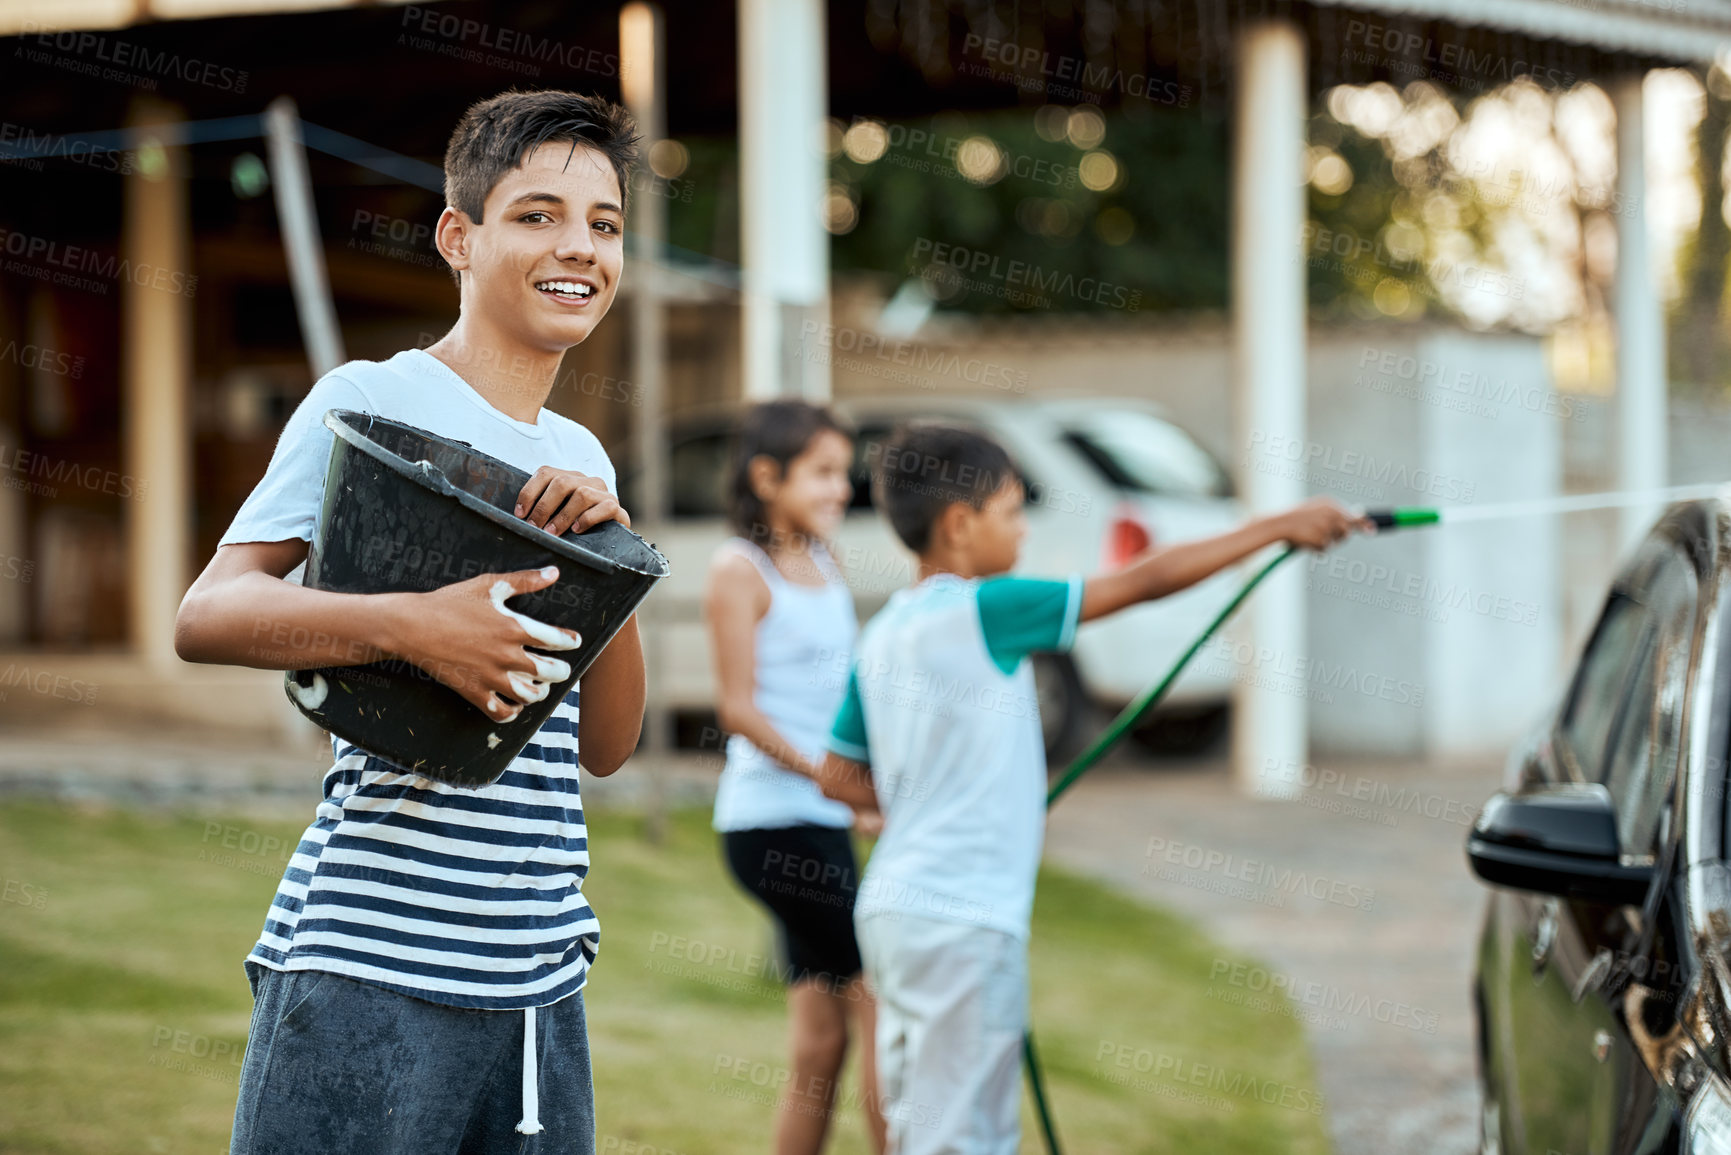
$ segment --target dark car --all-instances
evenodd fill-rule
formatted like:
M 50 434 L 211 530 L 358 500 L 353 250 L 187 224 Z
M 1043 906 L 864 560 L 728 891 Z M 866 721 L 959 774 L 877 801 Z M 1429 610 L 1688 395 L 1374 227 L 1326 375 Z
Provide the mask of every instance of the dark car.
M 1727 759 L 1731 720 L 1731 582 L 1731 498 L 1672 506 L 1618 574 L 1557 711 L 1511 759 L 1508 791 L 1489 800 L 1467 841 L 1471 867 L 1493 890 L 1480 943 L 1474 984 L 1483 1110 L 1482 1151 L 1522 1155 L 1631 1155 L 1654 1152 L 1731 1153 L 1731 862 L 1727 862 Z

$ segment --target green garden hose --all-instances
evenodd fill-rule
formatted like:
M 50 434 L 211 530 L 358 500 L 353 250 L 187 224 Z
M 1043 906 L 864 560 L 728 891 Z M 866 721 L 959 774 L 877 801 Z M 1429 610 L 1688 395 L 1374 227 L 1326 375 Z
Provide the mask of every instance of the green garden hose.
M 1109 727 L 1072 761 L 1048 792 L 1047 809 L 1082 775 L 1089 770 L 1160 701 L 1190 661 L 1264 578 L 1296 551 L 1289 545 L 1254 574 L 1207 626 L 1158 682 L 1123 709 Z

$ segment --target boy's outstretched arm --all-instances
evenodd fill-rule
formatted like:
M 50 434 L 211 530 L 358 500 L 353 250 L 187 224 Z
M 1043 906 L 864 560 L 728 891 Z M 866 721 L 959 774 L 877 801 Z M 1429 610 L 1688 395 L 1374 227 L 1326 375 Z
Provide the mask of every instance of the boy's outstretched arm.
M 1121 570 L 1088 578 L 1084 583 L 1080 620 L 1085 621 L 1110 614 L 1131 605 L 1172 594 L 1194 584 L 1276 542 L 1285 541 L 1302 548 L 1323 550 L 1355 530 L 1375 532 L 1374 524 L 1328 498 L 1316 498 L 1284 511 L 1252 520 L 1237 529 L 1216 536 L 1147 551 Z

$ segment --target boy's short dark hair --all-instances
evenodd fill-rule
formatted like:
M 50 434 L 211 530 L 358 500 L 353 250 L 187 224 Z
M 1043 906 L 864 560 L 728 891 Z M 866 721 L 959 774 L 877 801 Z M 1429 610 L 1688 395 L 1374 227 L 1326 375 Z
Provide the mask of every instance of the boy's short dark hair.
M 929 548 L 933 526 L 948 507 L 959 502 L 978 510 L 1011 479 L 1019 476 L 1006 450 L 983 432 L 952 424 L 921 422 L 899 425 L 882 445 L 867 448 L 873 462 L 873 502 L 885 513 L 901 542 L 918 554 Z
M 578 143 L 602 153 L 612 165 L 620 185 L 623 209 L 628 208 L 631 172 L 639 161 L 640 138 L 633 118 L 624 107 L 599 97 L 558 90 L 522 91 L 511 90 L 473 104 L 465 112 L 451 136 L 444 159 L 445 201 L 478 224 L 483 222 L 483 202 L 503 176 L 520 165 L 527 154 L 541 144 L 570 142 L 573 152 Z

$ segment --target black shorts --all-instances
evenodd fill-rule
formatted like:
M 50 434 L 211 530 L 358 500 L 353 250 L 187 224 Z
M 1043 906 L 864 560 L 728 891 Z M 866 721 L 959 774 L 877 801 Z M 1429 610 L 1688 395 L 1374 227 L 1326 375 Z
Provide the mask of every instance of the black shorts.
M 774 917 L 792 983 L 814 977 L 839 985 L 859 974 L 862 968 L 852 917 L 859 876 L 848 830 L 814 825 L 723 832 L 724 852 L 732 872 L 746 891 L 765 905 Z

